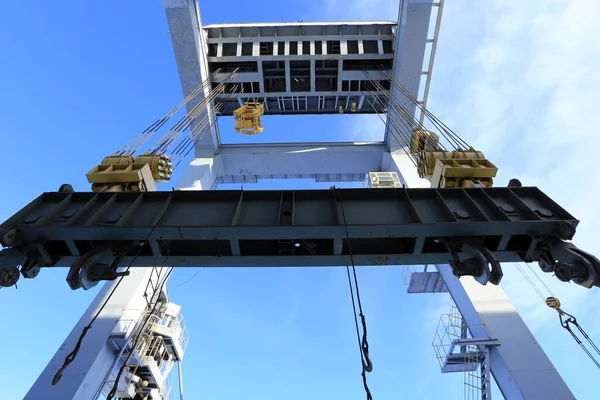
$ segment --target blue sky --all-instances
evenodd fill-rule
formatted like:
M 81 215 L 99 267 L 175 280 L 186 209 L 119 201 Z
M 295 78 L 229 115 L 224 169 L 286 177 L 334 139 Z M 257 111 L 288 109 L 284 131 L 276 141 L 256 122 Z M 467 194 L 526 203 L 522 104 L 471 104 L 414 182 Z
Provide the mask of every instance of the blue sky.
M 4 56 L 0 64 L 0 101 L 4 166 L 0 220 L 8 217 L 44 191 L 54 191 L 65 181 L 87 191 L 86 172 L 182 99 L 165 13 L 159 1 L 49 2 L 37 1 L 5 3 L 0 19 L 0 44 Z M 600 50 L 593 42 L 600 5 L 578 1 L 546 1 L 527 4 L 516 0 L 487 2 L 447 1 L 429 106 L 432 111 L 500 167 L 499 185 L 517 175 L 527 184 L 538 185 L 582 221 L 575 242 L 588 252 L 600 254 L 593 230 L 600 219 L 594 197 L 598 192 L 589 176 L 597 165 L 586 149 L 598 148 L 596 99 L 600 84 L 595 72 L 600 64 Z M 259 269 L 177 270 L 170 281 L 172 300 L 181 304 L 192 338 L 183 366 L 186 398 L 232 399 L 237 398 L 285 399 L 322 398 L 364 399 L 355 335 L 344 269 Z M 463 399 L 463 375 L 441 375 L 430 344 L 441 312 L 447 311 L 448 296 L 406 295 L 400 268 L 359 269 L 360 289 L 367 318 L 374 371 L 367 377 L 375 399 L 406 398 Z M 18 289 L 0 289 L 5 328 L 0 331 L 5 362 L 0 365 L 5 399 L 21 399 L 98 290 L 71 292 L 65 282 L 66 270 L 44 270 L 36 280 L 21 281 Z M 203 23 L 264 21 L 396 19 L 397 2 L 380 0 L 262 1 L 259 7 L 235 0 L 226 3 L 201 2 Z M 507 265 L 503 286 L 578 399 L 597 399 L 597 390 L 589 385 L 599 373 L 557 323 L 556 315 L 544 306 L 516 269 Z M 281 140 L 302 140 L 305 129 L 320 128 L 332 141 L 347 138 L 360 140 L 380 138 L 383 126 L 376 117 L 350 121 L 346 116 L 338 118 L 306 117 L 302 125 L 276 118 L 263 118 L 269 132 L 280 132 Z M 574 313 L 591 336 L 600 339 L 600 325 L 595 307 L 600 293 L 544 278 L 569 311 Z M 266 182 L 258 185 L 271 188 L 314 187 L 310 182 Z

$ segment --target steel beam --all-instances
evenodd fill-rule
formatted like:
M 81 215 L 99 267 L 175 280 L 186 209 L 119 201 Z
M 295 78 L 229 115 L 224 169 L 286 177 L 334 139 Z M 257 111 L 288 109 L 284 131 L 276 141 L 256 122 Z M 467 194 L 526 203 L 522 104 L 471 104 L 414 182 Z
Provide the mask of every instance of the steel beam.
M 156 265 L 157 257 L 166 258 L 166 266 L 304 266 L 347 265 L 349 256 L 345 222 L 352 242 L 352 249 L 357 265 L 431 264 L 447 262 L 450 258 L 442 241 L 454 238 L 472 237 L 487 247 L 499 261 L 538 260 L 541 254 L 536 237 L 554 237 L 565 240 L 571 239 L 578 221 L 535 187 L 517 188 L 425 189 L 354 189 L 287 191 L 191 191 L 128 193 L 45 193 L 0 225 L 0 238 L 14 250 L 35 242 L 37 249 L 52 259 L 52 266 L 67 266 L 94 247 L 107 241 L 124 246 L 131 241 L 148 243 L 137 257 L 131 252 L 123 256 L 122 262 L 136 266 Z M 9 265 L 11 257 L 0 257 L 0 267 Z M 466 249 L 458 255 L 465 260 L 469 255 Z
M 166 13 L 180 79 L 184 98 L 200 86 L 204 80 L 208 79 L 209 73 L 207 57 L 208 51 L 205 34 L 201 22 L 197 0 L 162 0 Z M 195 146 L 195 157 L 212 157 L 218 149 L 219 143 L 218 129 L 211 123 L 209 132 L 199 139 Z M 206 90 L 187 103 L 188 111 L 197 105 L 210 92 L 210 85 Z M 206 110 L 197 117 L 198 122 L 207 113 L 212 113 L 212 104 Z
M 359 143 L 342 145 L 318 144 L 309 143 L 271 146 L 267 145 L 255 146 L 225 146 L 220 149 L 218 154 L 215 158 L 215 162 L 220 162 L 223 168 L 223 175 L 253 175 L 288 174 L 292 175 L 345 174 L 366 174 L 372 171 L 380 171 L 382 156 L 385 149 L 385 144 Z
M 397 79 L 406 87 L 413 96 L 417 98 L 420 85 L 428 31 L 432 8 L 432 0 L 413 2 L 406 0 L 400 0 L 398 23 L 395 33 L 394 44 L 394 58 L 392 74 Z M 393 138 L 393 129 L 389 122 L 386 125 L 385 139 L 392 152 L 401 148 L 408 144 L 398 144 Z M 413 116 L 416 107 L 392 85 L 391 95 L 399 100 Z M 400 116 L 388 115 L 387 122 L 392 118 L 403 118 Z

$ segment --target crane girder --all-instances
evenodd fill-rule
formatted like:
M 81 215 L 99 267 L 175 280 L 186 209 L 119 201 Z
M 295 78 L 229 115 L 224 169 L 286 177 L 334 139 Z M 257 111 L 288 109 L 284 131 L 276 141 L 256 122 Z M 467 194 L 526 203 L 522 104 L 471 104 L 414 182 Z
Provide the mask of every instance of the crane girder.
M 565 242 L 573 237 L 578 221 L 536 187 L 496 187 L 492 188 L 416 189 L 360 189 L 257 191 L 102 192 L 45 193 L 0 225 L 0 242 L 5 248 L 0 254 L 0 269 L 13 268 L 7 279 L 14 280 L 14 268 L 18 268 L 25 277 L 34 277 L 41 267 L 70 267 L 71 287 L 90 287 L 89 275 L 99 280 L 114 279 L 120 266 L 138 267 L 151 265 L 231 267 L 236 266 L 345 266 L 350 259 L 349 236 L 356 265 L 401 265 L 451 263 L 457 276 L 474 275 L 482 284 L 499 282 L 502 276 L 500 262 L 539 261 L 544 272 L 553 272 L 586 287 L 600 284 L 597 259 Z

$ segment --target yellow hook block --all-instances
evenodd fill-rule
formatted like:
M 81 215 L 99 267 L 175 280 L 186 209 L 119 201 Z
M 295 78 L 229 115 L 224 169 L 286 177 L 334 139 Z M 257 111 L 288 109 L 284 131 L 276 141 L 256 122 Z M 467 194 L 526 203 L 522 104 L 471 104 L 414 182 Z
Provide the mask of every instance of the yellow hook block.
M 251 135 L 259 133 L 263 131 L 260 118 L 264 113 L 264 106 L 262 103 L 254 102 L 246 102 L 243 106 L 235 110 L 233 113 L 235 121 L 235 131 Z

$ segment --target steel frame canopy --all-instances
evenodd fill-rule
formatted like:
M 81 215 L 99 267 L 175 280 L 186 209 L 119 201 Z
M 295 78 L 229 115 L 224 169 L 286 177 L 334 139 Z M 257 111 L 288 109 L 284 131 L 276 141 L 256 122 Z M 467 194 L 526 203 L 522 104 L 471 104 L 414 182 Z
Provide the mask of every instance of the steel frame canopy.
M 338 113 L 339 106 L 348 110 L 351 104 L 356 104 L 356 113 L 386 113 L 385 109 L 374 109 L 361 86 L 366 80 L 363 68 L 376 77 L 387 71 L 397 78 L 422 104 L 426 105 L 444 1 L 435 3 L 431 0 L 401 0 L 397 22 L 382 21 L 309 23 L 221 24 L 202 26 L 198 4 L 195 0 L 162 0 L 166 10 L 183 93 L 187 96 L 207 78 L 215 84 L 221 79 L 213 72 L 219 68 L 223 71 L 241 68 L 230 85 L 240 84 L 244 93 L 234 94 L 224 93 L 216 100 L 223 103 L 222 112 L 225 116 L 245 101 L 259 101 L 265 103 L 265 114 L 307 114 Z M 282 144 L 222 144 L 216 123 L 196 145 L 195 157 L 179 186 L 186 189 L 207 190 L 220 183 L 256 183 L 258 179 L 279 178 L 311 178 L 321 182 L 362 181 L 369 172 L 386 170 L 407 143 L 398 142 L 387 125 L 383 142 L 294 143 Z M 392 86 L 391 94 L 402 101 L 406 108 L 414 113 L 415 107 Z M 427 37 L 433 10 L 437 10 L 432 37 Z M 187 106 L 191 109 L 203 96 L 199 96 Z M 419 94 L 419 86 L 426 89 Z

